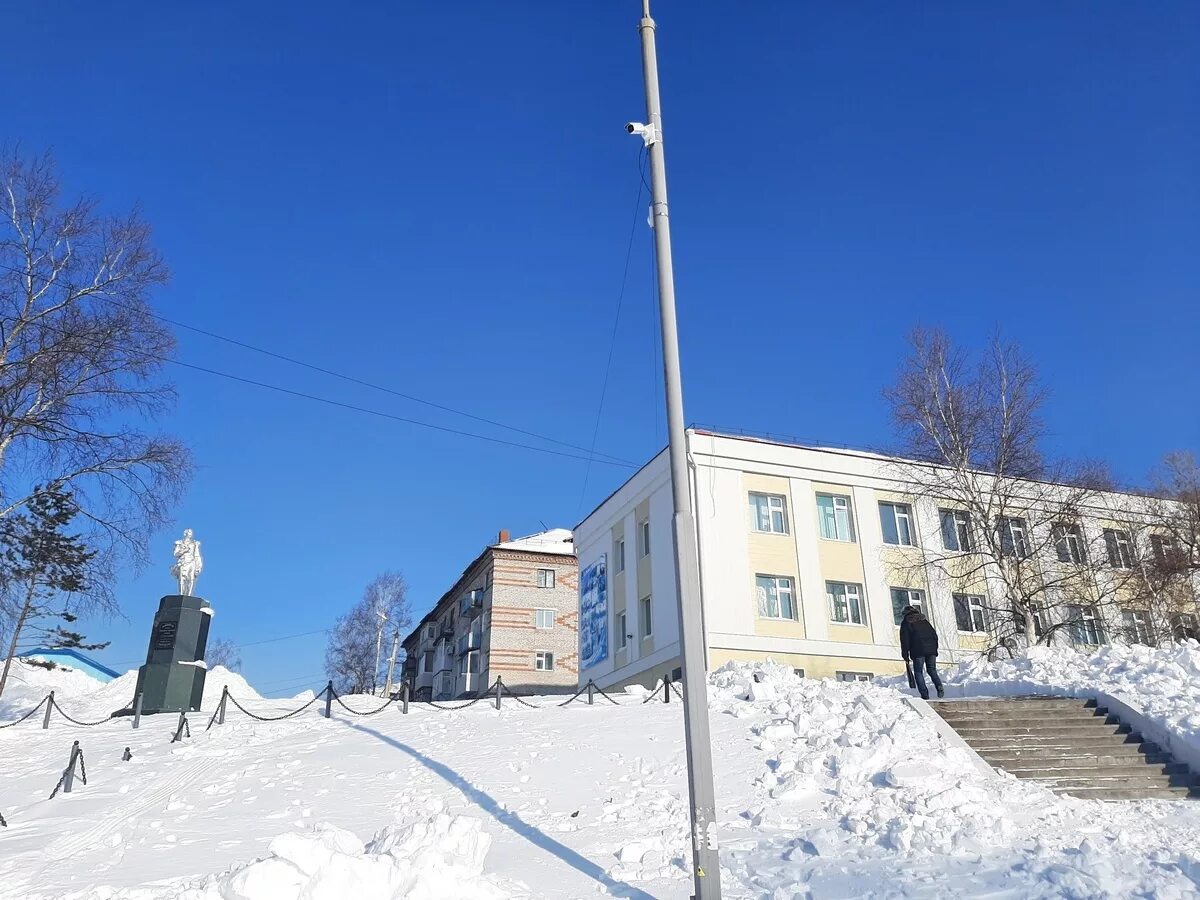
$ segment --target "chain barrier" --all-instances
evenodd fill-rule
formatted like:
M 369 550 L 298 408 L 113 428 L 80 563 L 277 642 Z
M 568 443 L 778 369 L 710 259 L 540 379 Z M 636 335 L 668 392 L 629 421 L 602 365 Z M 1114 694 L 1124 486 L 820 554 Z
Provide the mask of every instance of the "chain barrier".
M 19 718 L 14 721 L 0 725 L 0 729 L 11 727 L 19 724 L 28 719 L 40 710 L 46 703 L 49 697 L 45 697 L 39 704 Z
M 7 823 L 2 813 L 0 813 L 0 827 L 8 827 Z
M 83 752 L 80 747 L 78 754 L 78 759 L 81 779 L 84 785 L 87 786 L 87 778 Z
M 491 700 L 495 696 L 491 694 L 481 694 L 475 698 L 457 705 L 449 705 L 436 702 L 432 700 L 420 701 L 410 701 L 414 703 L 426 703 L 432 708 L 445 711 L 459 711 L 470 707 L 486 699 Z
M 669 683 L 671 689 L 676 695 L 681 700 L 683 700 L 683 694 L 679 687 L 677 686 L 676 682 L 673 681 Z
M 96 722 L 84 722 L 73 718 L 65 712 L 55 699 L 50 700 L 56 710 L 65 718 L 73 724 L 84 727 L 93 727 L 104 724 L 112 719 L 111 715 L 103 719 Z
M 261 716 L 251 712 L 244 707 L 231 695 L 227 695 L 229 701 L 241 711 L 253 719 L 264 722 L 279 721 L 290 718 L 302 712 L 313 704 L 325 694 L 324 690 L 321 693 L 316 695 L 301 707 L 283 715 L 271 717 Z
M 382 711 L 396 702 L 396 698 L 389 698 L 382 706 L 370 711 L 357 711 L 346 705 L 335 691 L 333 696 L 338 705 L 351 714 L 356 716 L 365 717 L 374 715 Z
M 555 705 L 558 707 L 563 707 L 568 705 L 576 700 L 587 691 L 590 685 L 593 692 L 599 694 L 614 705 L 621 705 L 593 682 L 595 681 L 590 681 L 585 685 L 571 697 L 564 701 Z
M 656 682 L 642 702 L 643 705 L 652 701 L 658 698 L 658 692 L 659 688 L 662 684 L 663 680 L 656 681 Z
M 501 690 L 510 697 L 523 705 L 533 709 L 540 709 L 541 707 L 535 704 L 528 702 L 514 692 L 506 685 L 505 686 L 501 680 L 500 685 Z

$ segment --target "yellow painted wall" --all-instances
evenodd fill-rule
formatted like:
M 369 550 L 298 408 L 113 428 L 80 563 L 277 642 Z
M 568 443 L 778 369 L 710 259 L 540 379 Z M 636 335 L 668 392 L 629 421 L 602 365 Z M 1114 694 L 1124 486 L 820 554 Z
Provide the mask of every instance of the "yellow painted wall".
M 868 672 L 874 675 L 895 675 L 904 673 L 905 669 L 902 660 L 872 659 L 792 653 L 782 653 L 718 648 L 710 651 L 710 667 L 715 668 L 731 660 L 755 662 L 769 660 L 796 668 L 804 669 L 806 678 L 834 678 L 838 671 Z

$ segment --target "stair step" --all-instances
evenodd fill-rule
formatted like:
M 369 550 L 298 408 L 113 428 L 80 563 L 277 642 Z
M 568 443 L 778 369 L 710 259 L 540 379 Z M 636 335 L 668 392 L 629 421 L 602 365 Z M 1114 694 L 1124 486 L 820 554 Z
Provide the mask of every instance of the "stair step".
M 964 716 L 952 715 L 943 716 L 944 720 L 956 727 L 1006 727 L 1052 727 L 1118 724 L 1114 717 L 1111 722 L 1108 716 L 1096 715 L 1094 711 L 1087 710 L 1079 713 L 1075 712 L 1049 715 L 1043 717 L 1026 715 L 1004 714 Z
M 1163 765 L 1174 762 L 1170 754 L 1162 752 L 1140 753 L 1138 745 L 1126 745 L 1081 752 L 1064 748 L 1017 748 L 1001 750 L 976 750 L 990 764 L 1004 768 L 1012 765 L 1033 764 L 1045 764 L 1050 766 L 1078 761 L 1090 764 L 1119 766 L 1140 763 L 1148 765 Z
M 1100 719 L 1091 722 L 1060 724 L 1052 720 L 1040 721 L 1034 724 L 973 724 L 959 726 L 955 728 L 964 735 L 968 733 L 984 737 L 999 735 L 1031 735 L 1036 736 L 1042 734 L 1068 736 L 1072 735 L 1087 736 L 1099 734 L 1113 735 L 1131 730 L 1127 726 L 1114 723 L 1110 724 Z
M 1188 799 L 1200 799 L 1200 796 L 1195 789 L 1184 787 L 1136 788 L 1098 786 L 1065 788 L 1051 787 L 1054 792 L 1082 799 L 1120 800 L 1167 799 L 1173 800 Z
M 1096 709 L 1096 701 L 1083 698 L 1057 698 L 1023 699 L 1014 698 L 1010 700 L 931 700 L 929 705 L 939 712 L 961 710 L 1005 710 L 1017 708 L 1029 711 L 1054 711 L 1066 709 Z
M 1061 762 L 1049 762 L 1045 761 L 1003 764 L 1000 768 L 1020 778 L 1037 780 L 1067 778 L 1107 779 L 1112 778 L 1167 778 L 1177 775 L 1185 779 L 1184 783 L 1190 784 L 1193 777 L 1187 765 L 1173 762 L 1156 764 L 1107 764 L 1090 760 L 1065 760 Z
M 1191 775 L 1163 775 L 1159 774 L 1137 775 L 1100 773 L 1080 776 L 1049 776 L 1032 778 L 1027 776 L 1022 780 L 1032 780 L 1056 788 L 1093 787 L 1142 788 L 1179 787 L 1187 789 L 1196 786 L 1196 777 Z

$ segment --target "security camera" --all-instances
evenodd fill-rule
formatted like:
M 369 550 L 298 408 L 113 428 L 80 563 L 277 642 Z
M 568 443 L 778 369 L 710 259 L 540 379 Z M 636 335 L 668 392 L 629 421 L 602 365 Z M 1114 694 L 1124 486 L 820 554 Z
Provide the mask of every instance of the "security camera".
M 628 122 L 625 127 L 627 133 L 640 136 L 648 148 L 659 139 L 657 130 L 653 124 L 646 124 L 634 122 Z

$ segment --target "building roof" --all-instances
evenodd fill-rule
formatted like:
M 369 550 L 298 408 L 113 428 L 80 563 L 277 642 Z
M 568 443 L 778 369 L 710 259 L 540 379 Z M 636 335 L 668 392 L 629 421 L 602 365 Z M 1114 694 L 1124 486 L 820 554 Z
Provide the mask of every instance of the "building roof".
M 93 669 L 114 679 L 120 677 L 120 673 L 109 668 L 98 661 L 72 648 L 37 648 L 17 654 L 21 658 L 50 658 L 56 660 L 63 657 L 73 659 L 78 663 Z
M 575 555 L 572 530 L 561 528 L 556 528 L 523 537 L 491 545 L 491 549 L 500 549 L 527 552 L 547 553 L 559 555 Z

